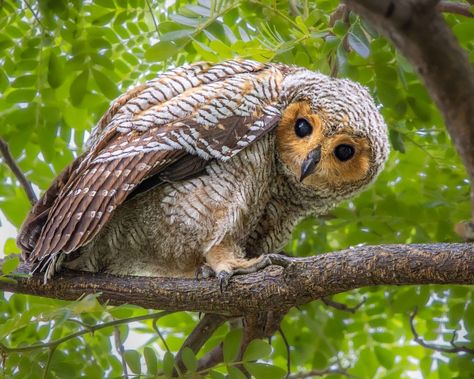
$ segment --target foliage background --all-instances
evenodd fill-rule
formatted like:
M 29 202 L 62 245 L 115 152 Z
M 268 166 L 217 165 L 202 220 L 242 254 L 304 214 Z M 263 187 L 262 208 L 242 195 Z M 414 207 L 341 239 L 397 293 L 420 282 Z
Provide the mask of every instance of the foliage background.
M 360 244 L 405 243 L 458 240 L 451 227 L 460 220 L 469 218 L 469 187 L 466 174 L 444 128 L 443 122 L 425 89 L 406 61 L 382 38 L 354 14 L 331 23 L 330 16 L 339 4 L 336 0 L 307 1 L 245 0 L 158 1 L 154 0 L 38 1 L 4 0 L 0 2 L 0 136 L 7 141 L 15 158 L 38 192 L 46 189 L 53 178 L 80 152 L 89 131 L 115 97 L 137 83 L 150 79 L 166 68 L 200 60 L 219 61 L 237 56 L 263 61 L 280 61 L 355 80 L 370 88 L 389 126 L 392 151 L 387 167 L 375 185 L 355 199 L 335 209 L 332 220 L 308 218 L 297 227 L 286 251 L 304 256 Z M 455 329 L 458 342 L 474 348 L 474 290 L 458 286 L 409 286 L 399 288 L 375 287 L 338 295 L 334 299 L 354 306 L 365 297 L 366 302 L 354 315 L 330 308 L 317 301 L 290 312 L 281 325 L 291 347 L 291 372 L 345 368 L 350 375 L 361 378 L 474 378 L 474 357 L 464 354 L 442 354 L 413 343 L 408 316 L 416 305 L 419 309 L 415 324 L 420 335 L 436 344 L 448 346 Z M 13 348 L 61 338 L 84 327 L 114 319 L 146 315 L 152 311 L 127 306 L 101 307 L 92 296 L 74 303 L 4 293 L 0 297 L 0 343 Z M 114 327 L 68 340 L 55 348 L 38 348 L 27 352 L 3 354 L 2 368 L 4 377 L 38 378 L 64 378 L 73 375 L 90 378 L 121 377 L 123 369 Z M 151 320 L 122 325 L 119 329 L 129 374 L 148 378 L 172 367 L 172 357 L 197 320 L 197 314 L 176 313 L 159 320 L 158 325 L 165 338 L 166 346 L 155 331 Z M 29 201 L 7 167 L 0 164 L 0 210 L 9 222 L 18 228 L 29 208 Z M 286 349 L 280 334 L 271 341 L 272 350 L 263 342 L 253 348 L 262 363 L 251 368 L 257 377 L 283 376 L 287 366 Z M 239 334 L 222 327 L 203 349 L 207 351 L 226 337 L 227 362 L 212 373 L 215 378 L 228 371 L 233 379 L 240 376 L 231 360 Z M 474 62 L 474 21 L 460 16 L 445 15 L 460 42 Z M 4 275 L 15 268 L 17 249 L 12 236 L 5 241 L 4 252 L 9 258 L 3 268 Z M 195 357 L 188 353 L 187 365 L 192 368 Z M 0 227 L 5 239 L 7 227 Z M 333 379 L 345 374 L 330 374 Z

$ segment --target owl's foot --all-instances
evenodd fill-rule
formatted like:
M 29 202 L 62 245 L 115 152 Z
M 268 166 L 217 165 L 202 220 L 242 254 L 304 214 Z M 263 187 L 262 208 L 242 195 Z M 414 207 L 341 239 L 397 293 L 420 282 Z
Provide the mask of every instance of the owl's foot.
M 270 265 L 276 265 L 286 267 L 291 264 L 291 260 L 286 256 L 278 254 L 273 254 L 263 255 L 257 258 L 248 259 L 236 258 L 227 250 L 220 248 L 215 248 L 208 253 L 206 259 L 208 263 L 200 268 L 201 275 L 199 276 L 204 278 L 212 276 L 216 276 L 219 281 L 219 284 L 221 292 L 228 286 L 230 278 L 234 275 L 239 274 L 247 274 L 256 272 Z M 209 273 L 211 269 L 213 271 L 213 275 Z

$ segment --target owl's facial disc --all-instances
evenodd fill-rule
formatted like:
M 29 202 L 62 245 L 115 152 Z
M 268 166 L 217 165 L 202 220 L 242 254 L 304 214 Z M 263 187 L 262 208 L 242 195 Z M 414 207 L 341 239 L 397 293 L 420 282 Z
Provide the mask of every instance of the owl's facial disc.
M 280 158 L 287 168 L 293 173 L 297 180 L 309 187 L 316 189 L 324 187 L 328 190 L 335 190 L 345 185 L 350 186 L 357 182 L 362 183 L 368 175 L 370 162 L 370 153 L 369 142 L 366 137 L 355 134 L 349 124 L 339 123 L 337 130 L 333 126 L 336 120 L 331 120 L 323 111 L 316 113 L 312 110 L 310 104 L 306 102 L 298 102 L 288 106 L 276 131 L 277 139 L 277 146 Z

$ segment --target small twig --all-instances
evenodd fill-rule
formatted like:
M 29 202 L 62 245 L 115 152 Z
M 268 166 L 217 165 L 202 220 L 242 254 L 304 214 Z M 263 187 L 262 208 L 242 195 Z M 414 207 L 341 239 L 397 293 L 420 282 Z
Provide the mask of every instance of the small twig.
M 291 373 L 291 352 L 289 343 L 281 327 L 281 325 L 278 330 L 283 341 L 286 349 L 287 357 L 287 373 L 285 378 L 288 379 Z
M 462 352 L 474 355 L 474 349 L 463 346 L 458 346 L 454 341 L 456 337 L 456 331 L 453 332 L 453 335 L 450 341 L 450 345 L 453 347 L 447 347 L 436 345 L 428 344 L 424 339 L 420 337 L 415 328 L 414 323 L 414 318 L 416 317 L 418 309 L 416 306 L 409 319 L 410 321 L 410 326 L 412 333 L 414 337 L 414 341 L 420 345 L 431 350 L 446 353 L 458 353 Z
M 156 33 L 157 31 L 158 36 L 160 36 L 160 32 L 159 31 L 157 22 L 155 18 L 153 10 L 150 3 L 151 0 L 146 0 L 147 5 L 153 21 L 155 27 Z
M 154 319 L 152 323 L 152 326 L 158 336 L 162 342 L 165 349 L 168 353 L 172 355 L 171 351 L 163 335 L 159 329 L 157 324 L 158 320 L 159 319 Z M 176 362 L 175 358 L 174 365 L 174 371 L 176 376 L 181 377 L 182 373 Z
M 67 319 L 66 321 L 78 324 L 79 325 L 90 330 L 91 326 L 91 325 L 88 324 L 81 321 L 77 319 L 75 319 L 69 318 L 71 319 Z
M 293 0 L 288 1 L 290 13 L 292 17 L 296 17 L 301 15 L 301 12 L 299 11 L 297 1 Z
M 51 346 L 50 349 L 45 367 L 43 373 L 42 377 L 43 379 L 47 379 L 49 371 L 50 364 L 52 359 L 52 357 L 55 351 L 57 346 Z
M 128 379 L 129 377 L 127 365 L 125 358 L 124 352 L 124 348 L 123 344 L 121 340 L 121 335 L 120 330 L 118 326 L 114 326 L 114 337 L 116 348 L 117 351 L 121 359 L 121 362 L 123 370 L 123 374 L 125 379 Z
M 25 3 L 29 10 L 32 12 L 33 16 L 38 23 L 44 32 L 45 28 L 44 25 L 43 25 L 38 16 L 31 6 L 27 0 L 24 0 Z
M 352 307 L 350 307 L 346 304 L 335 301 L 328 297 L 325 297 L 320 300 L 326 305 L 329 306 L 338 310 L 354 314 L 367 300 L 364 296 L 363 300 L 356 305 Z
M 447 1 L 440 1 L 437 5 L 437 9 L 441 12 L 456 14 L 471 18 L 474 18 L 474 14 L 470 12 L 470 5 L 462 3 L 455 3 Z
M 223 344 L 221 343 L 211 351 L 207 353 L 198 360 L 197 365 L 197 371 L 200 372 L 206 372 L 206 371 L 220 363 L 224 361 L 223 352 Z
M 335 25 L 336 21 L 342 19 L 346 20 L 348 17 L 350 11 L 349 10 L 346 4 L 340 4 L 334 11 L 330 16 L 329 22 L 329 26 L 333 27 Z
M 10 169 L 20 183 L 25 191 L 28 198 L 31 204 L 34 205 L 38 200 L 36 195 L 33 189 L 31 184 L 23 173 L 13 157 L 10 151 L 7 143 L 0 137 L 0 152 L 3 157 L 4 162 Z
M 155 331 L 162 342 L 164 347 L 167 352 L 171 353 L 171 352 L 164 337 L 160 331 L 157 325 L 158 319 L 154 319 L 152 323 L 152 326 Z
M 327 368 L 329 369 L 319 370 L 313 370 L 306 372 L 297 373 L 288 377 L 288 379 L 299 379 L 310 378 L 319 376 L 323 376 L 333 374 L 338 374 L 344 376 L 348 378 L 352 378 L 352 377 L 346 370 L 340 369 L 333 369 Z

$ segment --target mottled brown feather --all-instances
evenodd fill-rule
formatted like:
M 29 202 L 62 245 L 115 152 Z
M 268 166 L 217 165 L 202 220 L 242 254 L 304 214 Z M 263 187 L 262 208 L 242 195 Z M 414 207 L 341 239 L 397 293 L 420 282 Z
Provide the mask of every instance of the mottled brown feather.
M 268 132 L 278 123 L 279 115 L 274 113 L 265 114 L 265 107 L 271 104 L 263 101 L 255 107 L 253 114 L 246 116 L 233 116 L 221 119 L 216 125 L 206 126 L 194 121 L 193 117 L 182 118 L 167 124 L 154 124 L 144 131 L 132 129 L 127 133 L 116 129 L 122 125 L 114 118 L 127 103 L 141 96 L 143 92 L 148 90 L 155 85 L 151 82 L 144 85 L 136 87 L 117 99 L 99 122 L 95 137 L 91 139 L 90 150 L 71 164 L 53 184 L 40 201 L 40 205 L 34 208 L 26 222 L 19 240 L 19 244 L 27 255 L 28 260 L 40 266 L 51 257 L 61 252 L 67 253 L 75 250 L 91 241 L 110 218 L 113 210 L 131 196 L 137 194 L 131 191 L 148 179 L 156 176 L 161 180 L 181 180 L 203 172 L 209 158 L 213 159 L 211 151 L 221 151 L 221 158 L 229 158 Z M 172 132 L 199 133 L 199 138 L 192 137 L 197 149 L 208 154 L 206 159 L 192 154 L 184 148 L 172 150 L 146 149 L 147 143 L 166 144 L 159 135 L 169 136 Z M 221 75 L 225 70 L 208 65 L 191 67 L 195 74 L 199 72 L 212 75 L 219 74 L 218 82 L 233 74 Z M 262 64 L 239 68 L 240 72 L 256 72 L 264 78 L 266 66 Z M 147 117 L 146 109 L 133 116 L 133 122 L 139 122 L 141 117 Z M 107 191 L 116 190 L 114 196 L 102 196 L 99 191 Z M 124 149 L 132 149 L 130 154 L 114 156 Z M 257 120 L 262 121 L 257 128 L 250 128 Z M 145 163 L 147 168 L 140 170 L 136 167 Z M 114 175 L 115 170 L 122 170 L 120 175 Z M 83 193 L 83 188 L 88 188 L 88 193 Z M 124 184 L 129 185 L 127 189 L 123 189 Z M 164 84 L 168 80 L 164 74 Z M 95 190 L 95 196 L 89 196 Z M 126 169 L 131 170 L 125 174 Z M 94 217 L 89 216 L 94 212 Z

